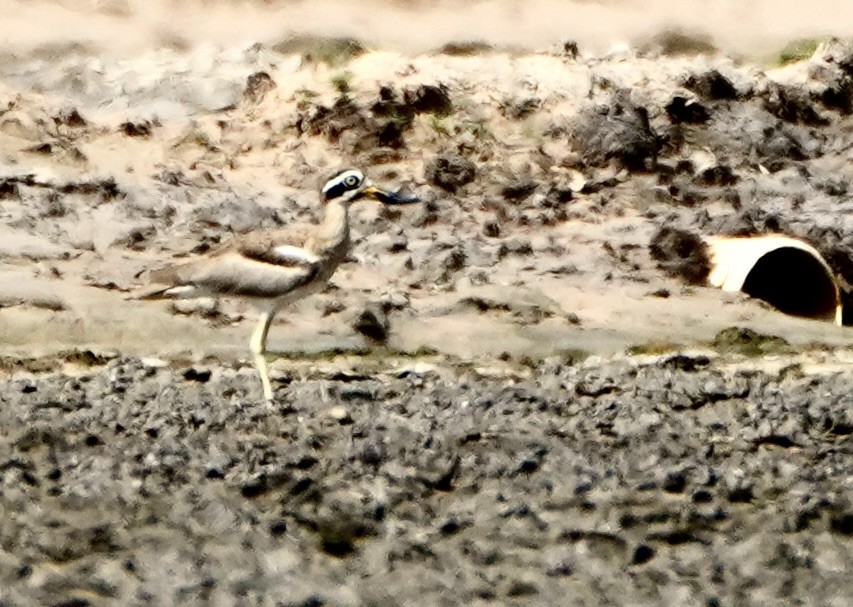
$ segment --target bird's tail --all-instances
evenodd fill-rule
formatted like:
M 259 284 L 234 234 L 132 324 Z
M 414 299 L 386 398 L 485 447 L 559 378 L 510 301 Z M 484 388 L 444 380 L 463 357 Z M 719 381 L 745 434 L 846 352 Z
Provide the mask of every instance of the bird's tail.
M 197 290 L 192 286 L 179 284 L 179 278 L 177 275 L 177 268 L 180 266 L 169 266 L 149 272 L 148 277 L 149 282 L 159 283 L 155 286 L 141 289 L 127 296 L 126 299 L 131 300 L 151 300 L 174 299 L 191 296 Z
M 174 287 L 167 287 L 157 286 L 159 287 L 151 288 L 141 289 L 125 297 L 126 300 L 151 300 L 168 299 L 172 298 L 167 293 Z

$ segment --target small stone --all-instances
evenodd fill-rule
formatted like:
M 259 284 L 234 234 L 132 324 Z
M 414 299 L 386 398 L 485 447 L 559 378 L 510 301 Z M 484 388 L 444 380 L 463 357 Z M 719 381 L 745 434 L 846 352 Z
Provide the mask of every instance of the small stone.
M 142 120 L 137 122 L 129 121 L 123 123 L 119 126 L 119 130 L 124 134 L 129 137 L 146 138 L 150 136 L 152 132 L 153 124 L 147 120 Z
M 204 317 L 214 317 L 218 312 L 218 301 L 213 298 L 206 298 L 188 299 L 176 299 L 171 302 L 171 308 L 175 313 L 183 315 L 196 315 Z
M 209 369 L 197 368 L 191 368 L 186 370 L 183 374 L 184 379 L 188 381 L 193 381 L 201 383 L 205 383 L 209 381 L 213 373 Z
M 739 98 L 739 93 L 731 81 L 716 70 L 713 69 L 701 74 L 693 74 L 688 76 L 684 83 L 686 87 L 704 98 L 714 100 L 733 100 Z
M 353 423 L 353 419 L 350 414 L 347 408 L 342 406 L 335 406 L 327 411 L 327 415 L 332 419 L 341 425 L 348 425 Z
M 670 119 L 675 123 L 680 123 L 697 124 L 707 122 L 710 117 L 708 110 L 700 103 L 694 100 L 680 95 L 676 95 L 670 100 L 665 109 Z
M 654 549 L 648 545 L 640 544 L 635 550 L 632 560 L 632 564 L 637 565 L 643 564 L 653 559 L 656 553 Z
M 669 493 L 679 494 L 685 490 L 687 484 L 685 475 L 681 472 L 668 474 L 662 485 L 663 490 Z
M 658 262 L 658 267 L 672 276 L 681 278 L 690 284 L 703 284 L 710 271 L 710 260 L 706 245 L 697 234 L 663 225 L 653 236 L 649 245 L 650 256 Z
M 463 186 L 474 181 L 476 173 L 476 167 L 473 162 L 457 154 L 445 153 L 438 156 L 429 163 L 426 168 L 426 175 L 429 182 L 451 192 L 455 192 Z
M 268 73 L 261 71 L 250 75 L 247 79 L 246 86 L 243 92 L 243 100 L 251 104 L 256 104 L 263 100 L 268 93 L 276 87 L 276 84 Z
M 269 528 L 271 535 L 276 536 L 280 536 L 284 534 L 287 529 L 287 523 L 283 520 L 276 520 L 271 523 Z
M 453 112 L 453 105 L 447 89 L 444 85 L 422 85 L 417 87 L 408 88 L 403 91 L 404 103 L 409 106 L 417 113 L 429 113 L 441 116 L 447 116 Z
M 521 597 L 535 595 L 539 593 L 539 590 L 537 586 L 531 582 L 516 580 L 511 582 L 506 594 L 510 597 Z
M 488 237 L 492 238 L 496 238 L 500 236 L 501 232 L 501 228 L 499 220 L 496 218 L 490 218 L 484 223 L 483 228 L 483 234 Z
M 353 329 L 372 340 L 379 342 L 383 342 L 387 339 L 389 330 L 389 321 L 385 309 L 381 304 L 372 303 L 367 305 L 358 316 L 353 325 Z

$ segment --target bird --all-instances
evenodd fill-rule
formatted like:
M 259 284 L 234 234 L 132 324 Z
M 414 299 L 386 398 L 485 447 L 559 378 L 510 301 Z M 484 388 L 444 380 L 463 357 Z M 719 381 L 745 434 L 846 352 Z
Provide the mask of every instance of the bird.
M 259 310 L 259 318 L 250 340 L 249 347 L 260 379 L 265 400 L 272 401 L 273 395 L 266 360 L 268 334 L 273 318 L 282 307 L 322 289 L 351 249 L 348 211 L 351 204 L 358 199 L 372 199 L 388 205 L 412 204 L 420 201 L 416 196 L 387 190 L 377 186 L 359 169 L 348 168 L 336 172 L 321 188 L 320 195 L 323 205 L 322 219 L 319 225 L 307 224 L 247 233 L 200 258 L 180 264 L 167 266 L 150 272 L 148 280 L 159 286 L 134 298 L 148 300 L 230 296 L 251 302 Z

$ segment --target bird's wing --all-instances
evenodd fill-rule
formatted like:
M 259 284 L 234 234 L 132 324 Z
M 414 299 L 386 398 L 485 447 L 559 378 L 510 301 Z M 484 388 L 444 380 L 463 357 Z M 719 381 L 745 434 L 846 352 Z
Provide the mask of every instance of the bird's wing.
M 312 282 L 319 274 L 321 267 L 321 260 L 309 250 L 289 243 L 306 241 L 299 234 L 289 230 L 248 234 L 207 257 L 184 264 L 172 266 L 153 271 L 150 275 L 150 281 L 172 286 L 159 292 L 161 297 L 192 297 L 204 294 L 214 295 L 235 295 L 249 297 L 278 298 Z
M 206 258 L 185 264 L 159 270 L 154 278 L 170 286 L 159 293 L 159 297 L 187 297 L 228 295 L 263 298 L 280 298 L 310 283 L 318 276 L 320 267 L 317 263 L 282 264 L 270 263 L 242 255 L 235 250 L 212 258 Z
M 232 243 L 232 249 L 247 258 L 279 266 L 292 267 L 307 266 L 317 264 L 320 260 L 306 247 L 308 236 L 305 231 L 292 229 L 248 234 Z

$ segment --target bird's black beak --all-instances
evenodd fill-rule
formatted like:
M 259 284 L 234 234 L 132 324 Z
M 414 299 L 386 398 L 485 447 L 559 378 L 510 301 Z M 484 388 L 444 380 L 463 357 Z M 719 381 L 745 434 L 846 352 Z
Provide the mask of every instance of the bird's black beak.
M 392 192 L 369 184 L 362 192 L 362 196 L 372 198 L 384 204 L 397 205 L 411 204 L 420 202 L 419 198 L 411 194 L 407 194 L 399 192 Z

